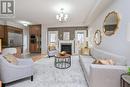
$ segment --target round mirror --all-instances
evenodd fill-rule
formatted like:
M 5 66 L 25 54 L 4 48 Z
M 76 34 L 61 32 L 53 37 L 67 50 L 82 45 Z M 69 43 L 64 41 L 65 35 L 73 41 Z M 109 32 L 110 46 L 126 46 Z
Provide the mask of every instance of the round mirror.
M 101 31 L 100 30 L 96 30 L 94 37 L 94 41 L 98 46 L 101 42 L 101 38 L 102 39 L 101 35 Z
M 110 36 L 114 34 L 118 28 L 119 21 L 119 17 L 117 13 L 113 11 L 107 15 L 104 21 L 103 27 L 105 28 L 103 28 L 104 30 L 105 35 Z

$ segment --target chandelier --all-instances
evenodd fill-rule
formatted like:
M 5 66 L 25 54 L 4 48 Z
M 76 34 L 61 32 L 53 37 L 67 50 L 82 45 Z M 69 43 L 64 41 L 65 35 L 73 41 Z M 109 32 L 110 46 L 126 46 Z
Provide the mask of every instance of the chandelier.
M 68 17 L 68 14 L 65 13 L 63 8 L 61 8 L 60 11 L 60 13 L 56 15 L 56 18 L 58 21 L 63 23 L 63 22 L 67 21 Z

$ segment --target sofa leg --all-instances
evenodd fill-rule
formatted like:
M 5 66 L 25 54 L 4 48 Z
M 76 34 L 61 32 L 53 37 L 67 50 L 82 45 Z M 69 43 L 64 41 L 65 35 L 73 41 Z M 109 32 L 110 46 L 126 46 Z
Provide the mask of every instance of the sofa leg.
M 5 85 L 6 84 L 2 83 L 2 87 L 5 87 Z
M 33 76 L 31 76 L 31 81 L 33 81 Z

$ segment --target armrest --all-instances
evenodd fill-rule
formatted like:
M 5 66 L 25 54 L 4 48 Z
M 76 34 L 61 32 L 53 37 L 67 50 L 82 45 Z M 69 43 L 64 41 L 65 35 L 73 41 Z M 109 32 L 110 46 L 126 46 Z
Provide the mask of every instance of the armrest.
M 90 75 L 89 79 L 90 83 L 90 87 L 120 87 L 120 75 L 125 72 L 127 71 L 127 66 L 123 66 L 109 65 L 103 65 L 91 64 L 90 69 Z
M 0 74 L 1 80 L 2 78 L 4 83 L 5 82 L 11 81 L 15 79 L 24 77 L 25 76 L 29 76 L 33 75 L 33 65 L 32 64 L 28 65 L 17 65 L 9 63 L 8 62 L 3 60 L 3 61 L 0 62 L 0 72 L 1 70 Z
M 26 65 L 27 64 L 23 65 L 17 65 L 9 63 L 9 62 L 2 57 L 0 59 L 0 72 L 1 70 L 0 75 L 0 79 L 2 79 L 3 83 L 7 83 L 18 79 L 33 75 L 33 65 L 32 64 Z
M 33 60 L 31 59 L 17 59 L 19 65 L 32 65 L 33 64 Z
M 29 63 L 31 64 L 26 64 L 22 61 L 19 62 L 22 63 L 23 62 L 25 64 L 15 64 L 17 65 L 9 63 L 6 61 L 8 63 L 2 62 L 1 61 L 1 65 L 0 63 L 1 67 L 0 65 L 1 69 L 7 70 L 5 69 L 9 70 L 10 69 L 18 69 L 16 70 L 20 69 L 21 69 L 21 70 L 25 68 L 29 68 L 33 67 L 33 63 L 25 61 L 27 62 L 25 63 Z

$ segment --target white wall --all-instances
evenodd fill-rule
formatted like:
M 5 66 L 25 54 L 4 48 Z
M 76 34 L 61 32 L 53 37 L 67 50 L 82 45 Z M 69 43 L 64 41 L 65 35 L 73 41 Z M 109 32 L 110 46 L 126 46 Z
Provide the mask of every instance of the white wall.
M 25 29 L 23 29 L 23 55 L 29 54 L 29 28 L 28 27 Z
M 97 19 L 88 27 L 91 29 L 89 29 L 91 33 L 90 32 L 91 38 L 91 42 L 93 45 L 93 46 L 98 48 L 101 49 L 111 52 L 113 52 L 113 53 L 125 56 L 130 59 L 130 41 L 129 43 L 126 36 L 127 36 L 126 30 L 127 32 L 127 24 L 130 23 L 130 11 L 129 13 L 130 5 L 130 0 L 113 0 L 113 3 L 102 12 L 98 18 L 97 16 Z M 93 41 L 94 33 L 97 29 L 100 29 L 102 32 L 103 33 L 103 27 L 102 29 L 104 18 L 105 20 L 105 16 L 110 12 L 112 11 L 115 11 L 119 13 L 120 18 L 119 29 L 116 33 L 115 35 L 110 36 L 106 36 L 103 34 L 102 37 L 102 43 L 98 46 L 95 45 Z
M 42 25 L 42 29 L 41 32 L 42 30 L 41 37 L 41 50 L 43 54 L 46 53 L 47 53 L 47 31 L 48 27 L 46 25 Z
M 19 28 L 24 29 L 25 29 L 27 28 L 23 25 L 19 23 L 10 21 L 6 21 L 6 25 L 7 25 Z
M 5 21 L 0 20 L 0 25 L 5 25 Z

